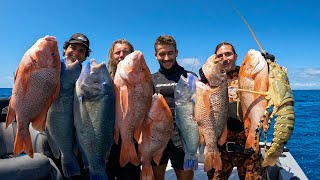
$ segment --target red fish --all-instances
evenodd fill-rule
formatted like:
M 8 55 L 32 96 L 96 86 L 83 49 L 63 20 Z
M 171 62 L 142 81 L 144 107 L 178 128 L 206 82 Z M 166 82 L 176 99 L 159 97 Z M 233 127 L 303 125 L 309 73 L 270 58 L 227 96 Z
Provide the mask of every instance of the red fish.
M 150 180 L 154 179 L 153 174 L 152 167 L 151 163 L 152 159 L 159 165 L 164 150 L 166 146 L 169 141 L 174 128 L 173 123 L 173 117 L 170 108 L 161 94 L 154 94 L 152 98 L 152 104 L 142 130 L 142 141 L 139 145 L 139 153 L 141 157 L 142 167 L 141 175 L 141 179 L 146 180 Z
M 203 144 L 203 138 L 206 144 L 206 151 L 204 169 L 207 172 L 213 168 L 217 170 L 222 170 L 222 163 L 218 146 L 219 143 L 221 145 L 225 143 L 227 136 L 227 126 L 228 104 L 227 79 L 226 71 L 223 68 L 221 62 L 212 55 L 203 66 L 202 69 L 205 75 L 208 80 L 208 85 L 203 83 L 199 81 L 196 82 L 196 91 L 195 114 L 195 118 L 199 126 L 200 138 L 200 144 Z
M 135 165 L 139 164 L 139 160 L 134 145 L 133 140 L 139 140 L 143 122 L 149 110 L 152 101 L 153 89 L 152 77 L 143 55 L 140 51 L 134 51 L 134 52 L 125 57 L 125 59 L 119 62 L 114 80 L 116 99 L 116 116 L 114 133 L 115 143 L 118 143 L 120 133 L 122 141 L 120 155 L 120 160 L 119 162 L 121 167 L 125 166 L 129 162 Z
M 248 149 L 253 148 L 253 150 L 258 151 L 259 147 L 260 134 L 256 132 L 259 127 L 258 126 L 261 120 L 265 119 L 265 113 L 268 102 L 263 94 L 268 91 L 269 76 L 268 78 L 268 67 L 266 62 L 261 53 L 255 50 L 251 49 L 247 53 L 243 62 L 240 68 L 239 75 L 239 84 L 240 98 L 241 106 L 244 118 L 245 131 L 247 138 L 245 148 Z M 255 91 L 253 92 L 247 92 L 249 91 Z
M 52 36 L 46 36 L 39 39 L 24 55 L 15 74 L 14 83 L 12 94 L 9 105 L 8 115 L 6 121 L 6 128 L 16 119 L 18 125 L 14 147 L 14 155 L 16 156 L 23 151 L 31 157 L 33 158 L 33 151 L 29 129 L 29 124 L 31 123 L 33 128 L 38 131 L 43 132 L 46 124 L 46 115 L 49 108 L 58 95 L 60 88 L 60 77 L 61 65 L 56 38 Z

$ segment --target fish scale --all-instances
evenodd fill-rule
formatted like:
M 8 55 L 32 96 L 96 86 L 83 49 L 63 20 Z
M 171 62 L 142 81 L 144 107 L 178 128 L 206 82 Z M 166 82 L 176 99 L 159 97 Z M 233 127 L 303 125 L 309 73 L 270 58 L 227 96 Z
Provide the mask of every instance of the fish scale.
M 129 162 L 135 165 L 139 164 L 139 160 L 133 143 L 134 139 L 138 142 L 141 132 L 142 126 L 152 102 L 153 89 L 152 76 L 141 51 L 134 51 L 119 62 L 114 80 L 116 97 L 116 114 L 115 131 L 114 135 L 116 144 L 118 143 L 121 135 L 122 144 L 121 142 L 120 158 L 119 162 L 121 167 L 124 167 Z
M 197 123 L 198 121 L 200 136 L 200 142 L 204 143 L 205 140 L 206 150 L 204 169 L 205 171 L 209 171 L 213 168 L 219 171 L 222 167 L 222 163 L 218 147 L 218 144 L 221 145 L 225 143 L 227 134 L 227 129 L 226 127 L 227 123 L 228 105 L 227 76 L 225 72 L 221 63 L 215 59 L 215 56 L 210 56 L 206 62 L 203 66 L 202 69 L 209 83 L 205 84 L 199 81 L 196 82 L 196 99 L 195 116 Z
M 91 60 L 82 70 L 79 78 L 76 83 L 74 98 L 74 123 L 76 131 L 76 135 L 85 166 L 89 169 L 90 179 L 107 179 L 105 168 L 105 161 L 108 157 L 113 141 L 115 114 L 115 106 L 114 85 L 106 67 L 105 63 L 97 64 L 95 60 Z
M 60 73 L 61 67 L 60 60 L 56 38 L 52 36 L 46 36 L 41 38 L 29 49 L 27 51 L 23 57 L 16 72 L 14 84 L 8 110 L 8 114 L 6 122 L 6 128 L 13 122 L 15 116 L 18 123 L 18 131 L 17 129 L 14 150 L 15 157 L 16 156 L 23 151 L 31 157 L 33 157 L 33 151 L 29 129 L 30 122 L 32 123 L 32 127 L 38 131 L 43 132 L 46 124 L 46 114 L 52 102 L 55 100 L 59 93 L 60 87 Z
M 182 74 L 176 86 L 174 97 L 175 97 L 175 104 L 176 124 L 179 130 L 179 133 L 181 137 L 184 151 L 185 152 L 184 163 L 184 170 L 190 170 L 188 169 L 196 170 L 198 167 L 198 163 L 196 155 L 199 142 L 199 134 L 198 125 L 194 117 L 194 99 L 196 91 L 196 83 L 197 77 L 191 73 L 187 73 L 186 79 Z
M 47 116 L 46 130 L 49 144 L 52 152 L 55 158 L 59 159 L 61 152 L 61 163 L 63 171 L 64 176 L 68 177 L 76 175 L 80 175 L 80 168 L 74 151 L 77 151 L 77 147 L 75 144 L 75 139 L 73 115 L 73 109 L 74 89 L 75 83 L 79 76 L 81 71 L 80 62 L 76 61 L 67 65 L 65 63 L 65 59 L 63 59 L 61 63 L 61 70 L 60 93 L 56 101 L 55 100 L 49 109 Z

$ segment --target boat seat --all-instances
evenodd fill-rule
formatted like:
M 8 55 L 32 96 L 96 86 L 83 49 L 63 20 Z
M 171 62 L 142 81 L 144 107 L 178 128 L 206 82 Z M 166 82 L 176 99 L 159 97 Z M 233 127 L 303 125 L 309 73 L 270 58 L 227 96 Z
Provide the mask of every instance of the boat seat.
M 14 142 L 15 137 L 18 123 L 14 122 L 6 128 L 6 123 L 2 121 L 0 124 L 0 175 L 1 179 L 40 179 L 63 180 L 62 176 L 59 170 L 56 165 L 50 157 L 49 159 L 49 146 L 47 140 L 47 136 L 43 133 L 41 133 L 33 129 L 30 124 L 29 129 L 32 141 L 32 144 L 34 153 L 34 157 L 30 158 L 28 155 L 22 154 L 16 157 L 13 156 Z

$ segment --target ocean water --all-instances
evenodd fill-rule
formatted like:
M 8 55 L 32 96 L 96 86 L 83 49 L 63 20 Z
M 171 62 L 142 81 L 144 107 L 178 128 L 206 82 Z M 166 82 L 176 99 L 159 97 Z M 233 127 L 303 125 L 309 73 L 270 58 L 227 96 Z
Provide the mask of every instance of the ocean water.
M 319 151 L 320 139 L 320 90 L 295 90 L 293 91 L 295 103 L 294 107 L 295 111 L 295 124 L 293 133 L 289 141 L 286 146 L 301 167 L 304 172 L 309 179 L 320 179 L 320 153 Z M 0 98 L 10 97 L 12 88 L 0 88 Z M 270 127 L 270 132 L 268 132 L 268 139 L 271 140 L 272 136 L 272 132 L 273 126 Z

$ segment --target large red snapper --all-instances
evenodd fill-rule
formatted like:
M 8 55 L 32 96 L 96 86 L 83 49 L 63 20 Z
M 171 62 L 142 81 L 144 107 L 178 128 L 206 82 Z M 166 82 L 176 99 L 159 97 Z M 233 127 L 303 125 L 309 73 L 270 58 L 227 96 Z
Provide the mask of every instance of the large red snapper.
M 141 175 L 141 179 L 145 180 L 149 179 L 150 180 L 154 179 L 153 174 L 152 167 L 151 163 L 153 159 L 156 164 L 159 164 L 162 157 L 163 151 L 165 150 L 166 146 L 169 141 L 174 128 L 173 123 L 173 117 L 170 108 L 161 94 L 154 94 L 152 97 L 152 103 L 142 130 L 142 141 L 139 145 L 139 155 L 141 156 L 142 168 Z
M 31 123 L 33 128 L 38 131 L 43 132 L 46 124 L 46 115 L 49 108 L 58 95 L 60 88 L 60 77 L 61 65 L 56 38 L 52 36 L 46 36 L 39 39 L 24 55 L 15 74 L 14 83 L 11 99 L 10 99 L 8 115 L 6 121 L 6 128 L 14 121 L 15 117 L 18 125 L 14 147 L 14 155 L 16 156 L 23 151 L 31 157 L 33 157 L 33 151 L 29 129 L 29 124 Z
M 239 75 L 239 84 L 240 98 L 241 106 L 244 118 L 244 122 L 245 130 L 247 138 L 245 148 L 248 149 L 253 148 L 253 150 L 258 151 L 259 147 L 260 134 L 257 134 L 258 126 L 260 121 L 265 117 L 264 112 L 266 111 L 267 103 L 265 96 L 260 94 L 246 91 L 251 91 L 262 92 L 264 93 L 268 91 L 268 85 L 269 81 L 268 74 L 268 68 L 267 63 L 261 54 L 261 53 L 255 50 L 251 49 L 247 53 L 243 62 L 240 68 Z
M 115 133 L 114 132 L 115 141 L 118 145 L 119 136 L 120 134 L 122 142 L 119 162 L 121 167 L 125 166 L 129 162 L 135 165 L 139 165 L 139 160 L 134 145 L 133 140 L 138 141 L 141 131 L 143 122 L 151 105 L 153 92 L 153 88 L 152 77 L 143 55 L 140 51 L 134 51 L 118 64 L 114 80 L 116 99 L 116 110 Z
M 206 151 L 204 169 L 205 171 L 209 171 L 213 168 L 217 170 L 222 170 L 222 165 L 218 144 L 222 145 L 226 142 L 227 130 L 226 126 L 227 124 L 228 105 L 227 80 L 227 76 L 222 64 L 213 57 L 210 57 L 202 68 L 209 83 L 209 85 L 203 83 L 199 81 L 196 82 L 196 91 L 195 114 L 195 118 L 198 123 L 199 127 L 200 137 L 200 143 L 202 143 L 204 138 L 206 146 Z

